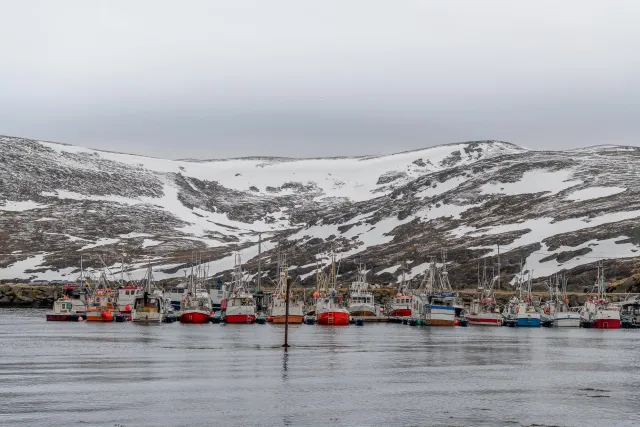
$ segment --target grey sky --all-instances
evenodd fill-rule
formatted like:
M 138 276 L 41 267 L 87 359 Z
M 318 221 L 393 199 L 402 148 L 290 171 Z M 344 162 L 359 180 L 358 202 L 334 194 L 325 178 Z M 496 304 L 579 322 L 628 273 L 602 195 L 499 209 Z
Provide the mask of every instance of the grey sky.
M 502 139 L 531 148 L 558 148 L 610 143 L 638 145 L 640 138 L 640 28 L 637 24 L 639 1 L 492 1 L 262 0 L 188 1 L 69 1 L 0 0 L 0 134 L 38 138 L 100 148 L 173 158 L 188 157 L 206 158 L 257 155 L 323 156 L 386 153 L 469 139 Z

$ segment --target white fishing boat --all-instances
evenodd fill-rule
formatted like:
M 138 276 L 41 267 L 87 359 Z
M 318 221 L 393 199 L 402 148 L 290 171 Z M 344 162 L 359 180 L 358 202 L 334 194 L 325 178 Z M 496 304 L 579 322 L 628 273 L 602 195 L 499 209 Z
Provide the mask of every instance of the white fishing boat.
M 548 285 L 550 296 L 549 300 L 543 305 L 542 309 L 541 320 L 542 324 L 546 324 L 551 323 L 553 327 L 579 327 L 581 322 L 580 314 L 575 311 L 570 310 L 568 306 L 567 287 L 567 280 L 565 276 L 557 274 L 549 278 Z
M 224 309 L 224 318 L 226 323 L 239 324 L 251 324 L 255 322 L 256 316 L 256 305 L 253 295 L 248 291 L 241 264 L 241 255 L 236 252 L 234 270 L 231 284 L 229 288 L 229 293 L 223 305 Z
M 268 316 L 270 321 L 274 323 L 285 323 L 286 319 L 286 285 L 288 278 L 288 272 L 285 254 L 279 252 L 278 261 L 278 279 L 276 283 L 276 287 L 269 305 Z M 290 296 L 289 305 L 289 316 L 288 323 L 301 324 L 304 318 L 304 306 L 302 301 L 298 301 L 295 297 Z
M 425 273 L 419 288 L 413 291 L 412 299 L 411 316 L 412 321 L 418 324 L 428 326 L 454 326 L 456 323 L 456 311 L 454 305 L 456 294 L 450 291 L 450 286 L 447 286 L 447 281 L 443 281 L 441 275 L 440 286 L 436 283 L 437 265 L 435 257 L 432 257 L 428 270 Z M 449 291 L 443 291 L 444 286 Z
M 168 308 L 163 294 L 153 283 L 152 269 L 149 265 L 147 272 L 145 286 L 141 294 L 136 297 L 133 304 L 132 317 L 132 321 L 136 323 L 152 324 L 156 324 L 164 322 L 166 317 Z
M 185 296 L 186 291 L 187 293 L 188 282 L 179 283 L 179 284 L 175 286 L 171 287 L 165 291 L 165 299 L 169 299 L 172 307 L 176 311 L 181 311 L 181 303 Z
M 376 308 L 374 302 L 374 297 L 372 293 L 368 291 L 369 286 L 366 280 L 366 271 L 363 265 L 358 266 L 356 280 L 351 283 L 350 288 L 350 294 L 348 304 L 348 308 L 349 312 L 352 317 L 373 317 L 377 316 Z
M 79 298 L 75 298 L 71 295 L 66 294 L 55 301 L 52 310 L 46 313 L 46 321 L 76 321 L 80 318 L 86 318 L 86 306 Z

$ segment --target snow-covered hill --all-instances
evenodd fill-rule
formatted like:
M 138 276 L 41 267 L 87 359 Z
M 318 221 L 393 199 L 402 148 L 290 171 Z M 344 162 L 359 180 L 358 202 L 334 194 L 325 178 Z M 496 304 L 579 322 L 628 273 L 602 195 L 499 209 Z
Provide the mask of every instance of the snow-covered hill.
M 614 276 L 634 272 L 640 236 L 635 230 L 640 213 L 639 189 L 640 149 L 627 147 L 605 146 L 562 152 L 537 152 L 499 141 L 479 141 L 450 144 L 386 156 L 318 159 L 256 158 L 175 161 L 93 150 L 68 145 L 0 136 L 0 279 L 29 278 L 73 278 L 78 272 L 81 255 L 86 268 L 124 269 L 131 277 L 141 277 L 147 264 L 152 263 L 157 278 L 181 277 L 196 252 L 209 266 L 209 273 L 225 278 L 233 263 L 233 251 L 240 250 L 251 274 L 256 272 L 257 243 L 261 232 L 267 268 L 272 268 L 276 243 L 288 248 L 292 274 L 308 285 L 313 283 L 316 261 L 333 246 L 341 259 L 341 280 L 349 280 L 357 262 L 366 262 L 371 282 L 394 282 L 402 272 L 419 279 L 430 257 L 447 248 L 453 286 L 474 286 L 479 259 L 488 258 L 491 266 L 499 243 L 505 281 L 518 272 L 521 256 L 535 277 L 543 277 L 566 268 L 579 275 L 587 275 L 596 259 L 629 259 L 611 264 Z

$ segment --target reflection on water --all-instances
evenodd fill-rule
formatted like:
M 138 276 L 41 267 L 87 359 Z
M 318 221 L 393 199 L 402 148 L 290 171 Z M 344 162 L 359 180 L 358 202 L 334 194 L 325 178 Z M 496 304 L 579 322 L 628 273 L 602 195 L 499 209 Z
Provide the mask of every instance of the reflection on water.
M 325 425 L 348 426 L 384 425 L 405 426 L 549 425 L 580 426 L 640 425 L 636 402 L 640 384 L 640 331 L 620 331 L 490 328 L 432 328 L 390 324 L 341 327 L 303 326 L 291 327 L 289 341 L 292 346 L 286 353 L 282 347 L 283 328 L 275 325 L 161 325 L 153 327 L 123 323 L 104 324 L 45 322 L 43 310 L 0 310 L 0 425 L 5 426 L 168 426 L 253 425 L 318 426 Z

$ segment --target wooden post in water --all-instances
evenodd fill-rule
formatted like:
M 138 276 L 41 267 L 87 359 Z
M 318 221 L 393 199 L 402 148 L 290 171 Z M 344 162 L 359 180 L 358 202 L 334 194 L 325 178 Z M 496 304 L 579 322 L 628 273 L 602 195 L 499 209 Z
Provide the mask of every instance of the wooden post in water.
M 289 347 L 288 342 L 289 313 L 290 293 L 290 282 L 287 274 L 285 276 L 286 286 L 286 290 L 285 295 L 286 293 L 285 310 L 285 327 L 284 344 L 283 346 L 285 349 Z

